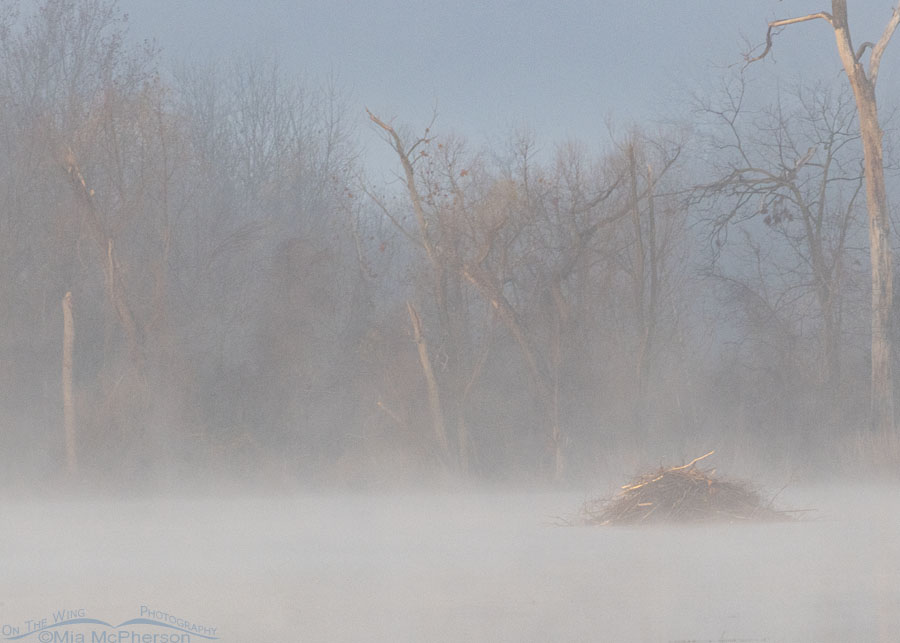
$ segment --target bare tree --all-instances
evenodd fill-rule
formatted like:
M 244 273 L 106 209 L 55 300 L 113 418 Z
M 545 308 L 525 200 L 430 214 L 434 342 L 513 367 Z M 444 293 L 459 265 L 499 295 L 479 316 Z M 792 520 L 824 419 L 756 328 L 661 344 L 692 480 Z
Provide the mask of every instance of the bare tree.
M 391 125 L 372 115 L 400 159 L 416 228 L 404 228 L 402 216 L 381 204 L 384 213 L 429 260 L 439 310 L 448 299 L 448 277 L 460 279 L 487 307 L 515 348 L 529 383 L 552 477 L 563 477 L 567 467 L 569 405 L 579 396 L 576 389 L 566 384 L 585 363 L 586 335 L 579 345 L 577 327 L 586 330 L 596 325 L 590 318 L 597 305 L 586 293 L 598 278 L 602 284 L 621 268 L 619 258 L 629 257 L 621 269 L 629 276 L 635 324 L 628 332 L 628 346 L 635 337 L 635 386 L 628 391 L 636 393 L 647 377 L 663 317 L 663 291 L 668 289 L 675 231 L 679 217 L 673 209 L 677 199 L 661 194 L 662 180 L 674 167 L 682 146 L 677 142 L 634 137 L 624 144 L 621 152 L 590 168 L 575 144 L 562 147 L 555 171 L 548 172 L 535 163 L 529 139 L 521 136 L 514 144 L 507 167 L 500 169 L 477 163 L 461 163 L 453 145 L 426 135 L 409 145 Z M 610 297 L 617 311 L 622 312 L 621 303 Z M 639 394 L 632 408 L 642 406 Z
M 362 243 L 352 220 L 354 199 L 348 188 L 355 171 L 355 148 L 345 119 L 341 91 L 334 83 L 308 87 L 289 77 L 275 60 L 252 58 L 231 64 L 187 65 L 177 70 L 173 106 L 183 125 L 193 158 L 192 216 L 179 219 L 176 226 L 181 278 L 178 306 L 189 312 L 178 337 L 193 355 L 198 385 L 194 391 L 201 444 L 229 457 L 249 444 L 278 460 L 280 472 L 291 476 L 339 448 L 354 423 L 355 404 L 332 405 L 335 394 L 349 390 L 358 380 L 349 364 L 365 313 L 357 242 Z M 267 373 L 267 384 L 249 374 Z
M 446 462 L 455 462 L 461 470 L 468 470 L 472 447 L 470 442 L 462 408 L 466 377 L 467 361 L 464 356 L 463 335 L 466 323 L 462 321 L 461 304 L 463 277 L 460 262 L 460 238 L 457 227 L 451 224 L 449 213 L 457 211 L 462 204 L 455 202 L 459 195 L 459 191 L 450 198 L 451 187 L 441 186 L 434 159 L 427 149 L 434 140 L 430 135 L 430 124 L 422 136 L 409 143 L 389 124 L 369 112 L 370 119 L 382 130 L 401 163 L 406 190 L 412 207 L 415 225 L 407 226 L 393 214 L 384 199 L 369 191 L 369 196 L 405 239 L 423 250 L 428 263 L 428 283 L 437 318 L 437 330 L 446 360 L 444 383 L 439 387 L 433 376 L 429 377 L 429 369 L 425 359 L 420 360 L 428 384 L 433 430 L 442 459 Z M 447 425 L 456 427 L 456 454 L 452 458 L 444 429 Z M 445 161 L 458 152 L 455 146 L 441 143 Z M 410 310 L 415 331 L 417 317 Z M 419 341 L 420 357 L 424 344 Z M 449 418 L 442 417 L 448 412 L 453 415 Z
M 623 228 L 625 262 L 622 266 L 630 281 L 635 337 L 634 365 L 635 381 L 634 411 L 636 423 L 639 427 L 643 424 L 642 414 L 647 401 L 649 383 L 665 310 L 666 296 L 671 293 L 671 281 L 678 269 L 673 258 L 676 252 L 677 237 L 684 224 L 684 208 L 673 194 L 665 194 L 672 186 L 664 183 L 681 155 L 683 145 L 680 140 L 668 139 L 661 136 L 656 139 L 634 132 L 618 145 L 620 156 L 616 160 L 626 178 L 627 190 L 623 190 L 622 207 L 627 207 L 629 223 L 626 233 Z
M 91 407 L 97 416 L 83 425 L 96 428 L 94 440 L 118 423 L 123 430 L 116 438 L 131 434 L 132 418 L 113 420 L 113 397 L 125 407 L 144 397 L 143 392 L 124 395 L 126 373 L 143 372 L 145 319 L 135 315 L 136 293 L 165 293 L 158 265 L 148 259 L 165 233 L 164 217 L 155 216 L 167 209 L 165 189 L 173 166 L 165 167 L 163 151 L 167 146 L 161 134 L 169 125 L 160 110 L 162 92 L 155 71 L 155 48 L 129 48 L 125 43 L 125 21 L 112 1 L 100 0 L 77 2 L 46 0 L 37 12 L 9 31 L 0 30 L 0 94 L 8 99 L 4 111 L 4 146 L 15 163 L 4 176 L 7 200 L 4 214 L 16 230 L 20 251 L 2 255 L 14 270 L 31 271 L 23 306 L 15 313 L 22 320 L 30 318 L 30 328 L 19 328 L 18 343 L 40 334 L 48 318 L 43 300 L 71 291 L 80 308 L 79 349 L 94 351 L 93 376 L 70 390 L 72 406 L 78 408 L 79 393 L 96 388 L 102 372 L 113 382 Z M 48 371 L 49 364 L 35 355 L 32 361 Z M 101 323 L 106 312 L 113 323 Z M 153 181 L 162 176 L 163 189 Z M 160 235 L 142 236 L 150 229 Z M 82 431 L 80 437 L 88 440 L 89 431 Z
M 890 221 L 886 195 L 883 160 L 883 135 L 879 121 L 875 89 L 882 56 L 900 21 L 900 2 L 895 7 L 878 43 L 864 42 L 855 50 L 851 39 L 846 0 L 832 0 L 832 12 L 819 12 L 798 17 L 776 20 L 769 23 L 765 47 L 759 55 L 746 57 L 748 64 L 764 58 L 772 48 L 774 32 L 782 27 L 818 19 L 827 21 L 833 28 L 838 52 L 856 100 L 865 161 L 866 191 L 869 220 L 869 239 L 872 281 L 871 423 L 872 429 L 884 436 L 892 435 L 895 429 L 894 412 L 892 358 L 892 289 L 893 271 L 889 239 Z M 863 56 L 870 49 L 868 70 L 864 67 Z
M 712 133 L 704 142 L 712 151 L 719 179 L 700 187 L 695 194 L 711 208 L 711 234 L 715 241 L 713 261 L 720 266 L 713 274 L 734 286 L 756 290 L 756 301 L 767 301 L 772 310 L 799 320 L 811 306 L 807 301 L 812 295 L 819 322 L 818 372 L 833 394 L 840 381 L 841 345 L 850 249 L 858 239 L 863 168 L 856 146 L 859 140 L 855 107 L 849 91 L 834 93 L 823 86 L 799 87 L 790 94 L 780 94 L 776 103 L 754 113 L 744 109 L 746 85 L 742 75 L 724 89 L 720 101 L 700 103 L 698 112 L 711 120 Z M 741 232 L 736 243 L 729 243 L 729 230 L 736 228 Z M 743 260 L 747 274 L 743 276 L 733 274 Z

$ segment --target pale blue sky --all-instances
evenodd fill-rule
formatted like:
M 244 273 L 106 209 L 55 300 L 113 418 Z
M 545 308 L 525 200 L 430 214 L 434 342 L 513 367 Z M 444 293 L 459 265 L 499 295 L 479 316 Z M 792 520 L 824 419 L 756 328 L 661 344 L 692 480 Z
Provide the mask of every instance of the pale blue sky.
M 258 51 L 277 56 L 287 71 L 318 79 L 334 73 L 351 94 L 350 109 L 359 126 L 361 139 L 370 150 L 381 143 L 364 119 L 363 105 L 398 123 L 424 124 L 437 104 L 437 131 L 457 131 L 475 142 L 503 138 L 512 128 L 527 124 L 545 144 L 573 136 L 598 149 L 608 138 L 605 120 L 610 117 L 622 127 L 685 113 L 685 95 L 742 58 L 743 35 L 757 43 L 764 40 L 767 19 L 800 15 L 830 7 L 828 0 L 578 0 L 554 3 L 523 0 L 397 0 L 336 0 L 316 2 L 297 0 L 120 0 L 120 8 L 130 15 L 130 31 L 136 38 L 156 37 L 167 61 L 191 58 L 204 60 Z M 824 20 L 791 26 L 776 40 L 775 59 L 757 67 L 753 74 L 776 74 L 793 81 L 798 74 L 833 77 L 841 72 L 832 32 Z M 877 40 L 891 12 L 893 0 L 849 0 L 854 41 Z M 900 84 L 900 34 L 885 56 L 879 85 L 882 93 L 897 97 Z

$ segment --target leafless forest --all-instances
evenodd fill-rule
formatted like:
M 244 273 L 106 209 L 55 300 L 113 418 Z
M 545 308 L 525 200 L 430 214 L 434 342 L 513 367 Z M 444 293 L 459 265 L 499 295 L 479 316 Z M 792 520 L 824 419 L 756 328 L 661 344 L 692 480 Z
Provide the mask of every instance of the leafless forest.
M 780 86 L 777 95 L 755 90 L 762 64 L 719 69 L 673 124 L 609 123 L 609 139 L 542 143 L 539 132 L 509 131 L 492 147 L 443 128 L 439 112 L 425 129 L 406 125 L 431 115 L 370 113 L 368 123 L 396 163 L 396 179 L 372 179 L 340 84 L 297 81 L 265 57 L 170 65 L 152 45 L 132 46 L 122 14 L 109 0 L 45 0 L 37 12 L 16 13 L 3 2 L 0 24 L 0 487 L 60 486 L 73 478 L 102 487 L 230 478 L 262 484 L 371 486 L 454 479 L 478 481 L 587 481 L 651 462 L 683 460 L 716 448 L 721 462 L 813 476 L 897 470 L 900 449 L 893 433 L 872 432 L 870 399 L 872 300 L 864 157 L 856 103 L 847 78 Z M 895 179 L 893 104 L 880 105 L 889 196 Z

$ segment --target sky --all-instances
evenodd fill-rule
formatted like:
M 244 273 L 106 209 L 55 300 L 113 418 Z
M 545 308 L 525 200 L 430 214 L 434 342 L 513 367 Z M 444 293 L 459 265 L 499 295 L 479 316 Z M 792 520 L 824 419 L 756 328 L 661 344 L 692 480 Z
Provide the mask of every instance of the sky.
M 169 63 L 192 59 L 207 61 L 261 53 L 277 58 L 286 71 L 312 81 L 335 77 L 348 96 L 348 107 L 368 159 L 381 162 L 389 151 L 365 116 L 364 107 L 393 122 L 423 128 L 437 109 L 436 131 L 460 133 L 473 142 L 502 143 L 514 129 L 528 128 L 545 145 L 575 137 L 592 148 L 602 148 L 609 140 L 608 121 L 624 128 L 686 117 L 690 93 L 706 91 L 740 59 L 747 42 L 763 43 L 768 20 L 803 15 L 831 7 L 827 0 L 574 0 L 558 3 L 533 0 L 321 0 L 119 0 L 119 7 L 130 16 L 130 32 L 134 38 L 155 38 Z M 839 77 L 841 68 L 830 26 L 821 20 L 791 26 L 777 38 L 773 57 L 753 72 L 794 81 L 798 76 Z M 878 40 L 895 0 L 850 0 L 850 22 L 855 43 Z M 883 60 L 879 87 L 900 87 L 900 43 L 893 41 Z

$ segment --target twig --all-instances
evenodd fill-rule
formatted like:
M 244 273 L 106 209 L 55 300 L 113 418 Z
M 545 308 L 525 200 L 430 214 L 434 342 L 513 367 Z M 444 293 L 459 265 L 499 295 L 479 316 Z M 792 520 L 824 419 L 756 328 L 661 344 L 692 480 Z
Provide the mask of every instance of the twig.
M 675 471 L 684 469 L 688 468 L 692 466 L 697 462 L 706 458 L 714 454 L 716 450 L 712 450 L 706 454 L 697 458 L 696 458 L 689 463 L 678 467 L 674 467 L 668 470 L 671 471 Z

